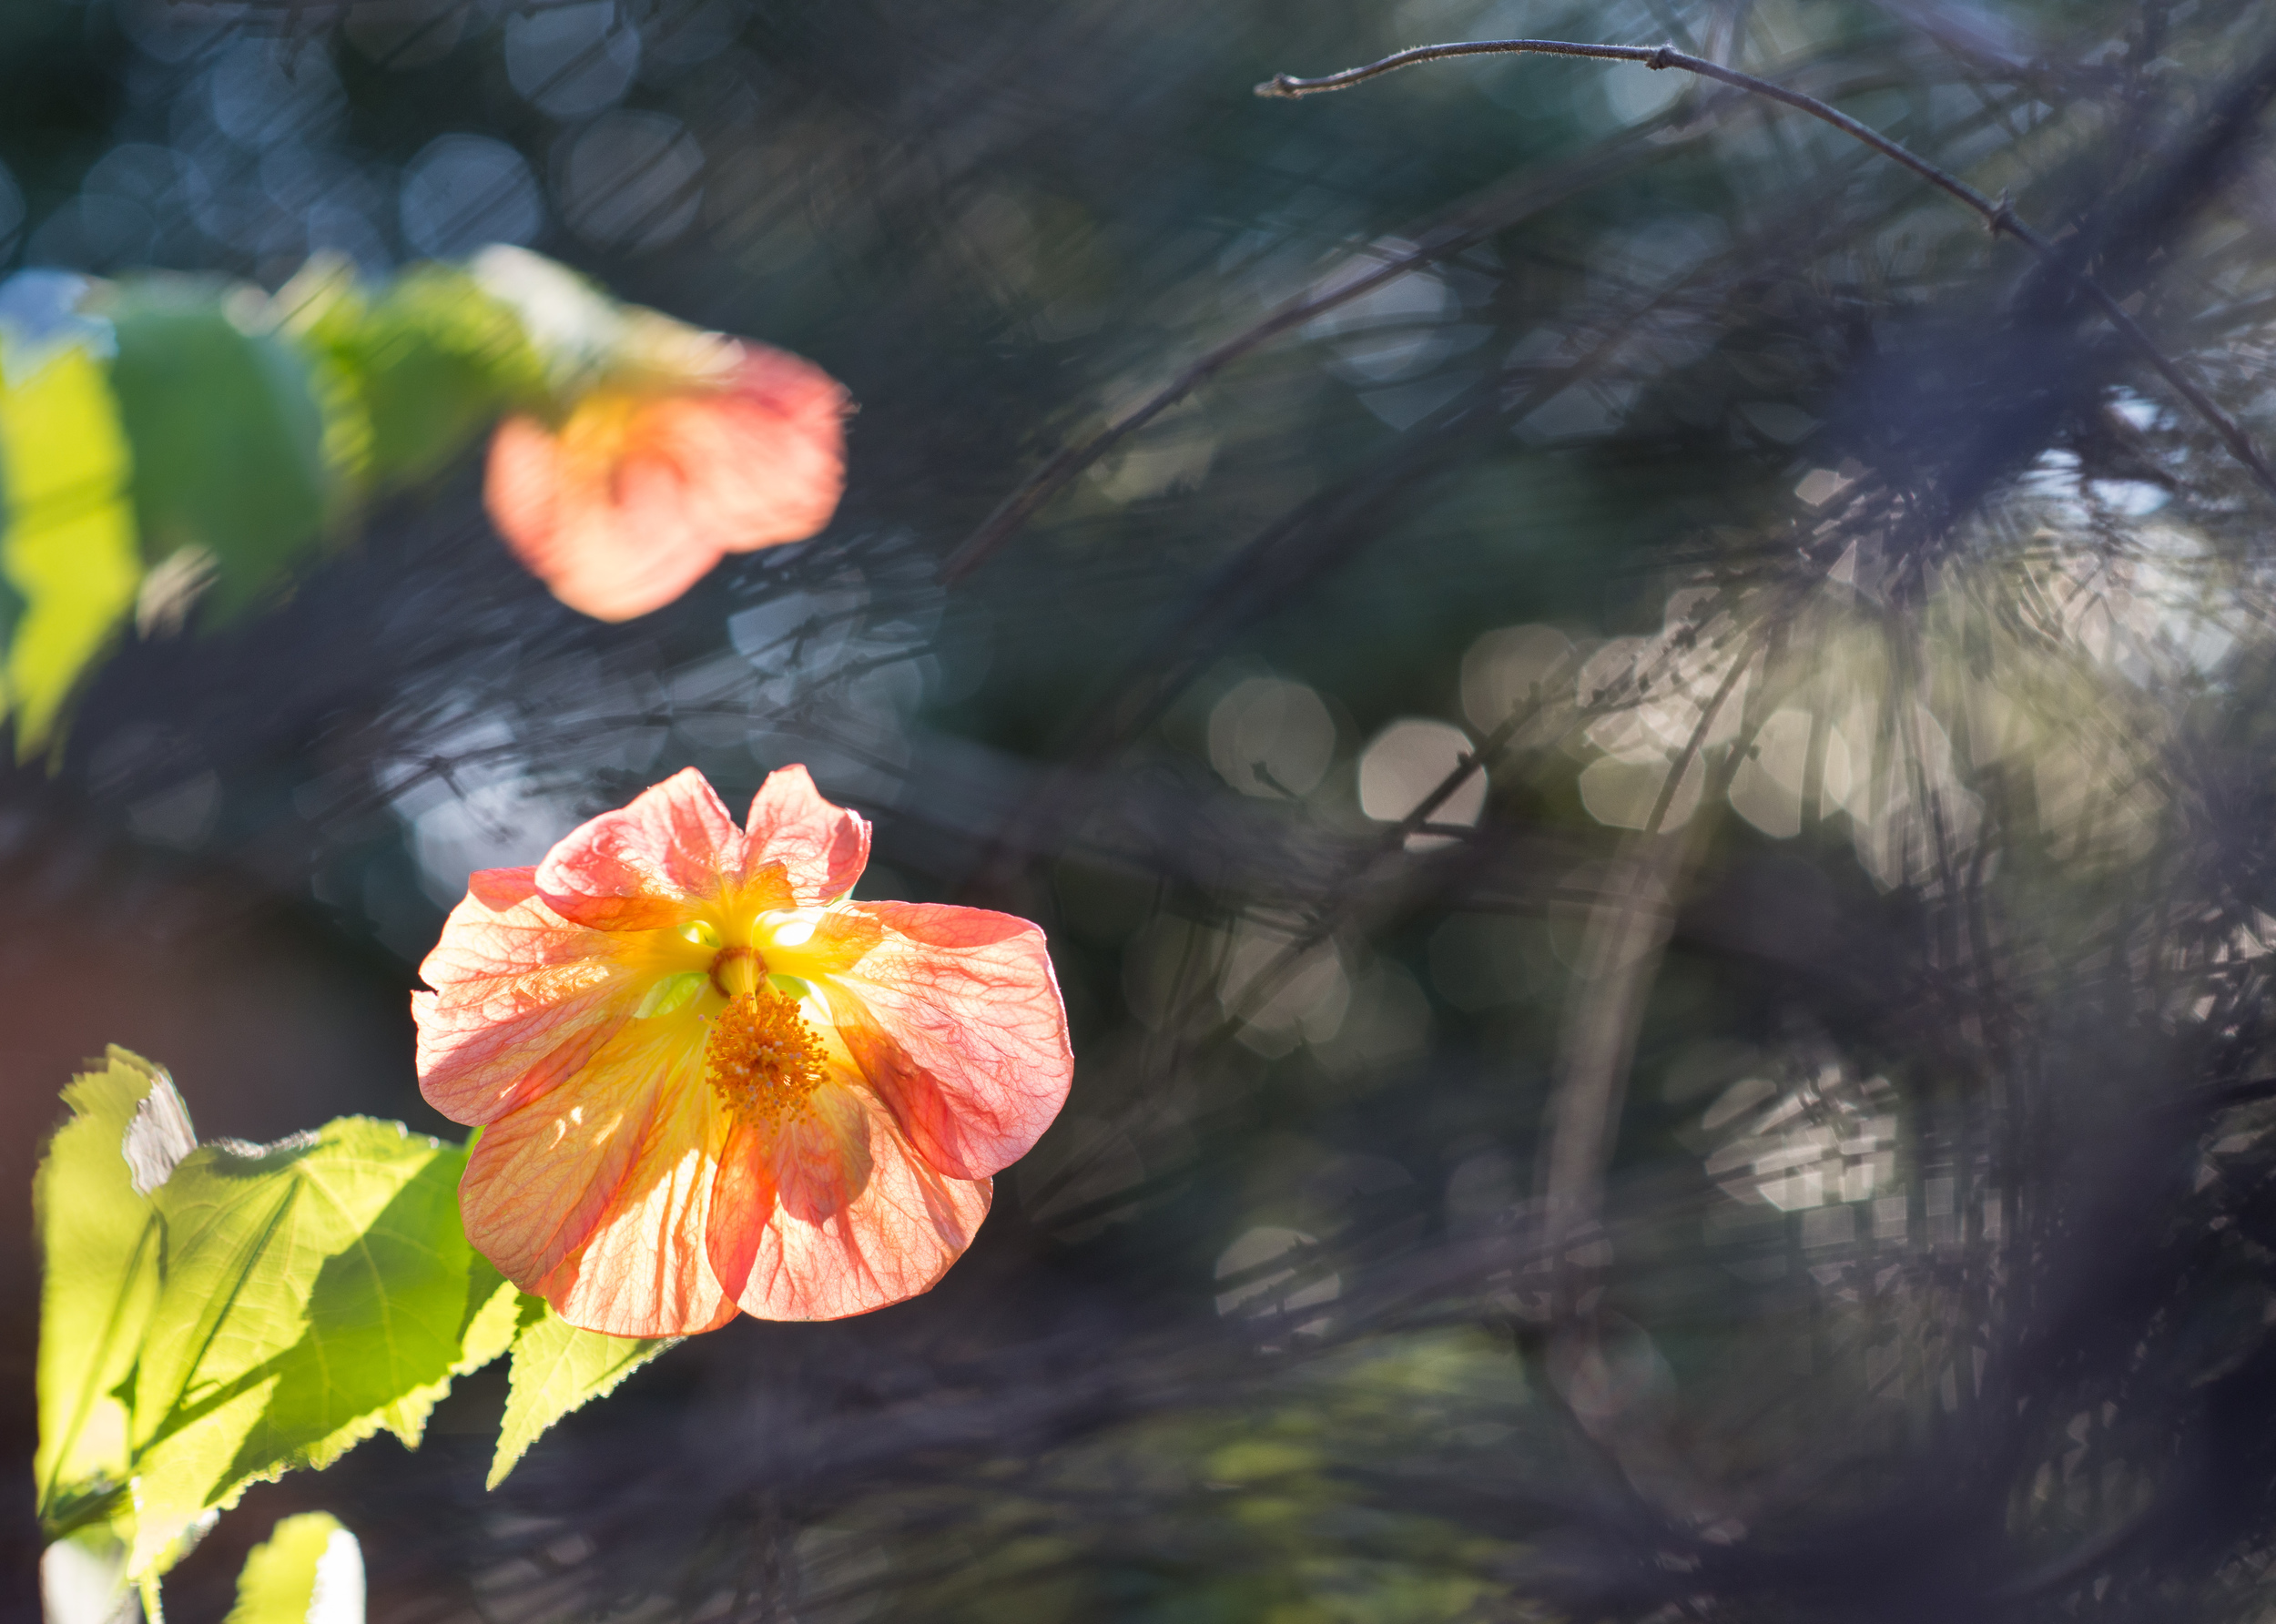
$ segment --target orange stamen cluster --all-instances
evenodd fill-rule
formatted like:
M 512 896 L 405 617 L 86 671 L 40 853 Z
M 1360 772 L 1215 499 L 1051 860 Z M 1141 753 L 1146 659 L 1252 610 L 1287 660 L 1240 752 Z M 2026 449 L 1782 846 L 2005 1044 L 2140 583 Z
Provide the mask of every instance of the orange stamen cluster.
M 733 1115 L 748 1124 L 778 1127 L 802 1112 L 808 1099 L 823 1080 L 824 1045 L 799 1013 L 798 1004 L 762 980 L 752 990 L 735 996 L 715 1020 L 705 1049 L 708 1079 Z

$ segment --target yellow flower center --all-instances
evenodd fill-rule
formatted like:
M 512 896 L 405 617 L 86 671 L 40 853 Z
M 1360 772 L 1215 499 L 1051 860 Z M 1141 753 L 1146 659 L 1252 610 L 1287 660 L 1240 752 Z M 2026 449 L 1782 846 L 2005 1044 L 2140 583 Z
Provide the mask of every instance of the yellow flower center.
M 605 388 L 594 390 L 577 404 L 560 431 L 560 441 L 564 452 L 573 462 L 594 469 L 608 469 L 621 459 L 644 401 L 639 396 Z
M 721 949 L 715 956 L 708 969 L 713 985 L 723 996 L 732 999 L 750 992 L 764 980 L 767 973 L 767 963 L 751 947 L 738 945 Z
M 713 968 L 713 979 L 731 999 L 714 1021 L 705 1048 L 708 1079 L 732 1114 L 748 1124 L 778 1127 L 802 1111 L 808 1099 L 824 1079 L 824 1047 L 819 1037 L 799 1013 L 798 1004 L 764 980 L 763 964 L 749 949 L 723 949 Z

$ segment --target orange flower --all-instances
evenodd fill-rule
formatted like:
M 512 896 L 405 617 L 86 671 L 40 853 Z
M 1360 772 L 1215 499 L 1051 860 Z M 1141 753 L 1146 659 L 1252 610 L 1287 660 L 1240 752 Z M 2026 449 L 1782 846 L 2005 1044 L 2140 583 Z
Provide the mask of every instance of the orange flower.
M 578 1326 L 618 1335 L 680 1335 L 717 1327 L 739 1310 L 773 1319 L 835 1319 L 899 1301 L 930 1288 L 968 1245 L 991 1204 L 991 1175 L 1029 1150 L 1062 1105 L 1072 1071 L 1063 1008 L 1039 928 L 1004 914 L 955 907 L 848 900 L 869 850 L 869 825 L 820 797 L 802 766 L 770 775 L 740 829 L 701 773 L 689 768 L 570 834 L 537 867 L 478 872 L 421 972 L 434 990 L 413 994 L 422 1092 L 445 1116 L 483 1128 L 461 1187 L 468 1238 L 510 1278 Z
M 489 514 L 517 556 L 565 604 L 601 620 L 622 621 L 664 607 L 701 579 L 724 555 L 804 539 L 828 524 L 843 490 L 846 391 L 819 368 L 792 354 L 758 345 L 710 339 L 702 366 L 676 372 L 632 367 L 587 392 L 555 431 L 527 415 L 508 417 L 493 438 L 484 488 Z M 688 350 L 697 335 L 687 335 L 673 347 Z

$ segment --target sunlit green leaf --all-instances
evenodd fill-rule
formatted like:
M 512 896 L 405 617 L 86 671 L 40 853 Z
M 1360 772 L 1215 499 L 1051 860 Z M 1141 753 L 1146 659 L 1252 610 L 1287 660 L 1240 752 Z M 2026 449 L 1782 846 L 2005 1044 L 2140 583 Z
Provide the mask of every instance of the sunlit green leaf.
M 0 353 L 0 501 L 5 501 L 5 530 L 0 530 L 0 574 L 20 608 L 5 649 L 5 706 L 14 716 L 19 756 L 31 756 L 46 742 L 66 698 L 89 665 L 120 629 L 135 600 L 143 572 L 128 491 L 133 467 L 117 406 L 101 360 L 82 344 L 48 349 L 36 365 L 15 365 Z
M 37 1380 L 40 1436 L 36 1465 L 39 1512 L 52 1530 L 105 1514 L 107 1497 L 125 1487 L 130 1470 L 127 1406 L 115 1395 L 132 1372 L 159 1284 L 160 1224 L 148 1195 L 194 1142 L 186 1111 L 164 1071 L 115 1046 L 105 1070 L 82 1074 L 63 1093 L 73 1117 L 52 1140 L 35 1180 L 35 1203 L 45 1266 Z
M 353 1534 L 329 1514 L 313 1511 L 279 1520 L 269 1540 L 250 1550 L 239 1578 L 236 1601 L 224 1624 L 360 1624 L 365 1614 L 365 1577 L 361 1548 Z
M 115 328 L 118 351 L 110 380 L 134 462 L 133 498 L 147 556 L 153 562 L 188 547 L 201 548 L 216 562 L 216 575 L 206 600 L 207 612 L 224 620 L 260 602 L 292 563 L 319 543 L 342 515 L 347 470 L 335 468 L 327 455 L 327 424 L 316 375 L 303 351 L 282 336 L 264 330 L 258 293 L 181 278 L 151 278 L 121 285 L 105 310 Z
M 157 1193 L 155 1204 L 167 1227 L 167 1266 L 136 1382 L 131 1438 L 137 1452 L 135 1572 L 162 1568 L 180 1534 L 208 1509 L 230 1505 L 248 1484 L 297 1467 L 320 1467 L 383 1426 L 412 1445 L 452 1377 L 497 1355 L 513 1333 L 514 1294 L 464 1241 L 455 1199 L 465 1152 L 389 1123 L 351 1117 L 265 1148 L 219 1142 L 194 1152 Z
M 503 1480 L 533 1443 L 564 1416 L 612 1391 L 630 1375 L 678 1340 L 612 1337 L 571 1327 L 538 1300 L 524 1298 L 524 1325 L 513 1344 L 509 1397 L 487 1486 L 493 1488 Z
M 126 1575 L 127 1547 L 111 1528 L 92 1524 L 48 1544 L 39 1562 L 43 1624 L 129 1624 L 135 1606 Z
M 371 479 L 380 487 L 414 482 L 438 472 L 486 429 L 503 409 L 536 401 L 543 391 L 543 368 L 516 315 L 458 269 L 432 263 L 415 267 L 371 295 L 339 282 L 307 289 L 305 312 L 293 324 L 359 392 L 370 428 Z

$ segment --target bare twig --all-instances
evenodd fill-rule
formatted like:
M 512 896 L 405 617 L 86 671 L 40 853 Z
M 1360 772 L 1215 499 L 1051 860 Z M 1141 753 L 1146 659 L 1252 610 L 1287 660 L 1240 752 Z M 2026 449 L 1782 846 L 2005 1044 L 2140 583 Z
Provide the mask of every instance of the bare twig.
M 1224 368 L 1281 335 L 1424 266 L 1441 261 L 1501 228 L 1540 211 L 1615 175 L 1645 148 L 1635 142 L 1585 157 L 1545 177 L 1530 176 L 1495 190 L 1417 234 L 1413 250 L 1385 259 L 1374 269 L 1344 282 L 1306 291 L 1198 358 L 1165 385 L 1084 441 L 1064 448 L 1012 491 L 959 546 L 940 568 L 941 580 L 953 585 L 984 563 L 1038 511 L 1106 452 Z
M 1739 632 L 1730 664 L 1670 767 L 1641 831 L 1626 845 L 1602 896 L 1590 911 L 1560 1037 L 1560 1051 L 1540 1160 L 1546 1249 L 1560 1262 L 1559 1313 L 1570 1309 L 1572 1294 L 1564 1262 L 1571 1243 L 1600 1219 L 1605 1175 L 1612 1156 L 1645 1000 L 1655 979 L 1673 913 L 1673 900 L 1697 835 L 1666 827 L 1682 780 L 1703 757 L 1711 731 L 1764 645 L 1763 633 L 1750 625 Z
M 1410 838 L 1435 827 L 1431 818 L 1473 776 L 1496 763 L 1501 753 L 1547 709 L 1547 676 L 1562 674 L 1560 662 L 1538 684 L 1533 703 L 1515 708 L 1474 750 L 1462 752 L 1453 766 L 1421 801 L 1360 851 L 1311 919 L 1284 944 L 1276 957 L 1247 982 L 1205 1044 L 1221 1040 L 1259 1012 L 1289 983 L 1308 954 L 1327 940 L 1361 903 L 1367 878 L 1379 864 L 1405 851 Z M 1465 826 L 1458 833 L 1466 837 L 1475 832 Z
M 2111 295 L 2039 232 L 2017 217 L 2005 194 L 1996 200 L 1889 137 L 1822 101 L 1782 85 L 1663 45 L 1655 46 L 1619 46 L 1523 38 L 1452 43 L 1411 48 L 1364 66 L 1308 80 L 1280 73 L 1255 87 L 1260 96 L 1290 98 L 1343 89 L 1403 67 L 1460 56 L 1532 54 L 1639 63 L 1654 70 L 1682 69 L 1786 105 L 1830 125 L 1905 167 L 1976 212 L 1993 234 L 2013 237 L 2072 281 L 2215 433 L 2266 493 L 2276 499 L 2276 477 L 2248 434 L 2159 347 Z
M 1020 838 L 1001 835 L 974 868 L 973 894 L 986 896 L 1005 881 L 1001 866 L 1016 851 L 1034 847 L 1033 833 L 1061 818 L 1082 776 L 1155 719 L 1235 626 L 1255 615 L 1269 584 L 1291 591 L 1347 553 L 1307 539 L 1307 532 L 1346 530 L 1372 509 L 1383 491 L 1395 489 L 1443 452 L 1441 434 L 1480 420 L 1473 390 L 1407 431 L 1403 450 L 1387 468 L 1368 472 L 1309 499 L 1249 543 L 1194 594 L 1191 606 L 1160 629 L 1078 730 L 1060 777 L 1041 789 L 1018 827 L 1031 832 Z M 1640 331 L 1642 321 L 1692 284 L 1700 270 L 1694 266 L 1600 323 L 1604 336 L 1574 360 L 1534 380 L 1521 399 L 1499 410 L 1499 421 L 1514 424 L 1602 366 Z M 1049 496 L 1046 469 L 1020 488 L 1039 502 Z M 1096 437 L 1062 459 L 1093 455 L 1102 442 Z M 1308 549 L 1292 564 L 1279 563 L 1280 555 L 1300 543 Z M 1017 521 L 991 540 L 1000 543 Z

